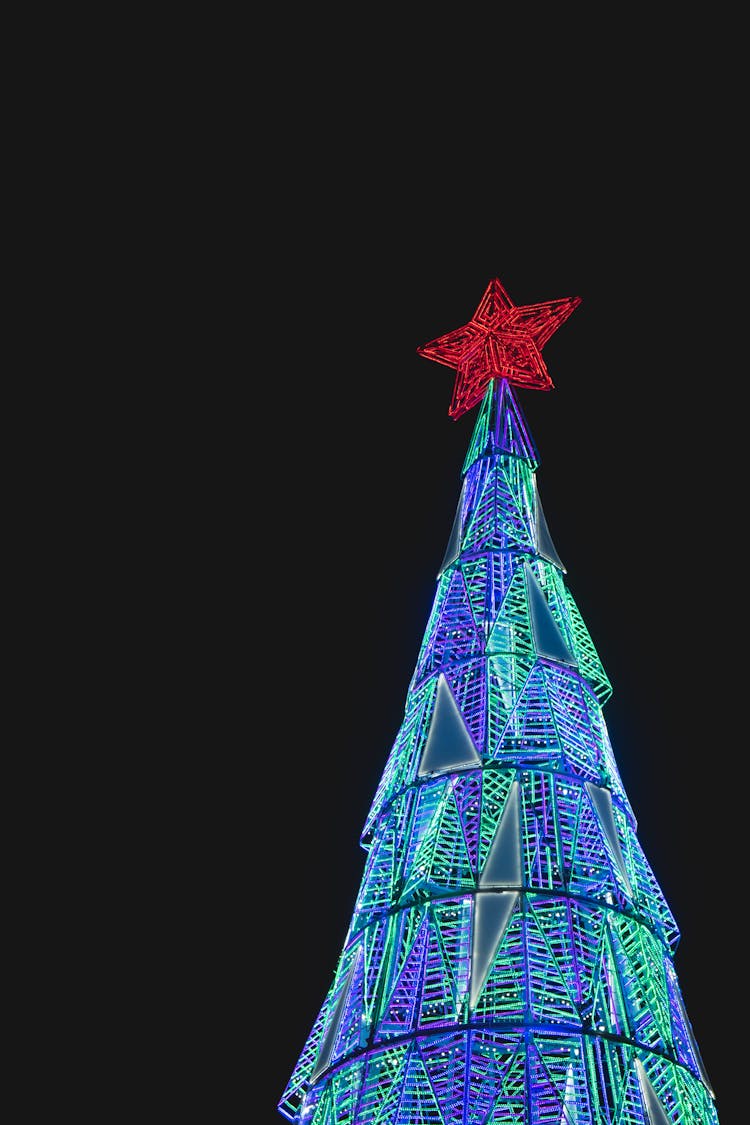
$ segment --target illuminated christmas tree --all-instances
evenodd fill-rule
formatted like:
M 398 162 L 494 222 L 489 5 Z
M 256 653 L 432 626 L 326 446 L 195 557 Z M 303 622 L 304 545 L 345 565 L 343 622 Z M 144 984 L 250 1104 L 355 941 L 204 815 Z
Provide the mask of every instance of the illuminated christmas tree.
M 348 932 L 325 1000 L 279 1104 L 281 1115 L 307 1125 L 718 1125 L 713 1095 L 688 1018 L 673 962 L 679 931 L 638 839 L 636 820 L 621 781 L 602 712 L 612 689 L 570 590 L 543 513 L 535 474 L 540 461 L 513 388 L 549 390 L 552 386 L 540 349 L 579 304 L 579 297 L 515 307 L 498 279 L 491 280 L 470 323 L 418 349 L 420 354 L 457 370 L 450 416 L 479 407 L 462 474 L 459 502 L 400 725 L 361 836 L 367 859 Z

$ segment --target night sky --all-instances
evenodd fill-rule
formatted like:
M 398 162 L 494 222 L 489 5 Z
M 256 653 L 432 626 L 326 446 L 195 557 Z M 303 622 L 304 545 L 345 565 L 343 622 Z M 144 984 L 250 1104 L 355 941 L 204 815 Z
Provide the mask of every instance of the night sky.
M 65 1073 L 88 1097 L 89 1041 L 99 1040 L 107 1107 L 137 1096 L 137 1114 L 231 1125 L 281 1125 L 277 1106 L 331 985 L 366 863 L 359 838 L 396 736 L 437 588 L 477 409 L 450 420 L 454 371 L 417 355 L 418 347 L 468 322 L 494 276 L 517 306 L 578 296 L 582 302 L 542 349 L 554 390 L 516 392 L 539 456 L 538 491 L 565 577 L 614 690 L 602 711 L 642 846 L 682 934 L 673 962 L 724 1125 L 745 1095 L 741 1036 L 748 934 L 744 919 L 747 800 L 747 345 L 746 30 L 723 10 L 511 5 L 423 10 L 266 6 L 250 18 L 181 20 L 131 58 L 114 100 L 95 82 L 87 96 L 99 115 L 52 122 L 57 145 L 31 144 L 45 159 L 45 207 L 20 224 L 37 338 L 58 340 L 35 293 L 67 297 L 59 363 L 26 379 L 41 406 L 20 423 L 53 418 L 58 395 L 94 442 L 93 455 L 60 415 L 61 467 L 47 474 L 61 523 L 78 504 L 88 539 L 60 540 L 41 512 L 48 549 L 38 555 L 55 589 L 58 554 L 77 574 L 95 623 L 88 652 L 102 684 L 90 685 L 66 630 L 42 631 L 41 652 L 77 678 L 65 701 L 107 710 L 96 731 L 128 809 L 120 846 L 137 909 L 102 910 L 102 887 L 90 888 L 94 928 L 68 927 L 83 960 L 111 954 L 104 929 L 123 935 L 108 973 L 88 973 L 97 995 L 89 1039 L 67 1035 L 79 1058 Z M 111 797 L 95 765 L 83 799 L 106 821 Z M 99 831 L 72 822 L 93 857 L 110 867 Z M 96 490 L 94 501 L 66 483 L 71 460 Z M 67 766 L 76 723 L 60 726 L 59 770 Z M 114 1053 L 99 1011 L 127 1035 Z M 69 212 L 56 202 L 58 180 L 76 203 Z M 77 620 L 76 588 L 57 600 Z M 57 227 L 67 252 L 41 246 Z M 36 472 L 33 441 L 17 472 Z M 106 887 L 121 895 L 117 862 Z M 79 358 L 97 374 L 80 381 Z M 122 663 L 110 664 L 105 633 Z M 102 466 L 116 460 L 113 488 Z
M 260 983 L 269 1030 L 260 1078 L 270 1120 L 322 1004 L 346 935 L 366 859 L 358 839 L 401 720 L 460 491 L 460 474 L 477 409 L 454 422 L 447 416 L 455 373 L 416 354 L 419 346 L 469 321 L 491 278 L 498 276 L 516 305 L 580 295 L 582 303 L 543 348 L 554 390 L 517 393 L 540 458 L 537 482 L 550 534 L 567 571 L 566 579 L 614 689 L 603 713 L 643 848 L 683 935 L 674 962 L 723 1125 L 729 1125 L 732 1101 L 727 1008 L 746 943 L 733 900 L 739 787 L 736 762 L 746 756 L 743 716 L 747 610 L 741 546 L 746 472 L 741 396 L 746 360 L 732 270 L 734 229 L 731 154 L 706 119 L 685 113 L 678 130 L 663 128 L 668 108 L 609 103 L 609 128 L 600 133 L 592 98 L 573 128 L 546 138 L 535 167 L 505 166 L 499 151 L 466 163 L 441 163 L 422 136 L 415 110 L 394 136 L 324 140 L 302 191 L 291 185 L 261 266 L 247 266 L 261 286 L 249 335 L 253 408 L 245 440 L 252 450 L 249 488 L 234 486 L 255 547 L 252 584 L 248 583 L 252 700 L 268 727 L 251 752 L 262 774 L 250 802 L 258 817 L 273 786 L 271 838 L 259 819 L 248 872 L 236 861 L 242 892 L 254 903 L 258 851 L 269 859 L 271 925 L 263 924 L 271 962 Z

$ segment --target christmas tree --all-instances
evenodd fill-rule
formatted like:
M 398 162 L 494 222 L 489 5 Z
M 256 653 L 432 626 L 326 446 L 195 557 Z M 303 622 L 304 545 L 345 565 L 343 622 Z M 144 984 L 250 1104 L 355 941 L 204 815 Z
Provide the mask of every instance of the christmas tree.
M 400 725 L 363 829 L 364 871 L 348 931 L 329 990 L 278 1107 L 290 1121 L 315 1125 L 719 1125 L 712 1094 L 673 966 L 679 930 L 638 839 L 636 820 L 620 777 L 602 711 L 613 690 L 570 590 L 544 515 L 536 479 L 539 458 L 514 388 L 549 390 L 553 386 L 540 350 L 581 301 L 576 297 L 516 307 L 495 277 L 469 323 L 417 349 L 421 355 L 457 370 L 449 414 L 454 418 L 479 407 L 462 472 L 458 505 Z

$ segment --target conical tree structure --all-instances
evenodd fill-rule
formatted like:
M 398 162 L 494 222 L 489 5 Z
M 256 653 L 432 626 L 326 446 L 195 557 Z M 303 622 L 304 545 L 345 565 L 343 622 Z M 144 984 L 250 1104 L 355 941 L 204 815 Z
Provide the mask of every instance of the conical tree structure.
M 540 346 L 578 304 L 578 298 L 517 308 L 494 278 L 470 324 L 418 350 L 458 371 L 450 414 L 480 406 L 463 468 L 459 503 L 399 728 L 362 833 L 367 860 L 349 928 L 329 990 L 278 1107 L 289 1121 L 317 1125 L 719 1125 L 711 1091 L 672 963 L 679 930 L 638 840 L 636 820 L 619 776 L 602 711 L 612 689 L 575 601 L 545 519 L 536 482 L 537 453 L 513 386 L 550 388 Z

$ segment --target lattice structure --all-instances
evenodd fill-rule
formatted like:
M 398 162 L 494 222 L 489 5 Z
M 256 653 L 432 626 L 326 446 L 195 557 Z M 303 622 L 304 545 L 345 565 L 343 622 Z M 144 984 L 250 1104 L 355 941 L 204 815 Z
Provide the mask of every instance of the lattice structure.
M 619 775 L 602 711 L 612 689 L 572 596 L 544 517 L 535 475 L 539 460 L 512 385 L 529 385 L 508 360 L 496 370 L 486 362 L 481 405 L 463 469 L 459 503 L 400 725 L 362 833 L 366 864 L 349 929 L 329 990 L 278 1108 L 285 1117 L 309 1125 L 719 1125 L 712 1094 L 673 967 L 678 928 L 636 836 L 637 824 Z M 485 359 L 499 354 L 492 339 L 499 317 L 538 332 L 519 352 L 527 372 L 545 315 L 552 332 L 578 303 L 578 298 L 515 310 L 496 278 L 472 322 L 463 339 Z M 444 337 L 459 368 L 458 332 Z

